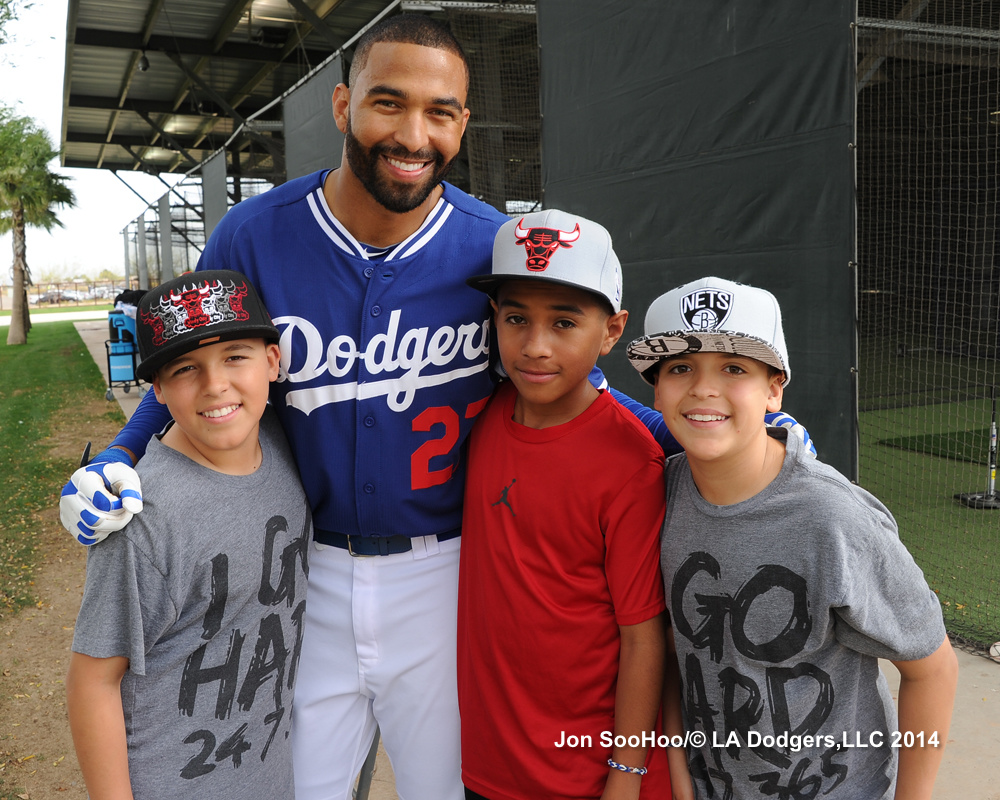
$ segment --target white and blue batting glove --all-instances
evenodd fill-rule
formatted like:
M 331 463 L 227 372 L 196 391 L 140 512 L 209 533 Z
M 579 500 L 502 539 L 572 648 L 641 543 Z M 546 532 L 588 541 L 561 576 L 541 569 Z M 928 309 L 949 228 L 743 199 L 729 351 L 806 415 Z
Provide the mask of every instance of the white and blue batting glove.
M 80 543 L 88 546 L 100 542 L 111 533 L 121 529 L 143 508 L 140 479 L 131 464 L 131 458 L 120 448 L 110 448 L 97 455 L 91 463 L 77 470 L 63 489 L 60 498 L 60 522 Z
M 770 427 L 781 427 L 786 428 L 792 433 L 802 440 L 811 456 L 816 458 L 817 452 L 814 443 L 805 427 L 791 416 L 783 412 L 765 414 L 765 419 L 766 425 Z

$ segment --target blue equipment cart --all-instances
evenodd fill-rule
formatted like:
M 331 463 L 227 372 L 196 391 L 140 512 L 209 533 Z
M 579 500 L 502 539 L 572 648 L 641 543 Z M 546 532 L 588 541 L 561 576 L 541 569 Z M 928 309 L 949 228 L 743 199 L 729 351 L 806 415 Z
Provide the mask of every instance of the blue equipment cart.
M 145 392 L 134 372 L 138 353 L 135 340 L 136 326 L 135 319 L 120 310 L 109 311 L 109 325 L 110 339 L 105 342 L 108 368 L 108 388 L 105 395 L 108 401 L 114 400 L 113 390 L 114 386 L 121 386 L 126 393 L 130 391 L 132 384 L 136 386 L 140 394 Z

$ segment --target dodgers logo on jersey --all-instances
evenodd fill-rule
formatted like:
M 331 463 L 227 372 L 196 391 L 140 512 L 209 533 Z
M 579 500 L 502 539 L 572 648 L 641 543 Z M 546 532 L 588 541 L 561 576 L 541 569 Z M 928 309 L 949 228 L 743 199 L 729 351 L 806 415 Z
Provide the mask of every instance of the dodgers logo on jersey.
M 682 317 L 690 330 L 708 331 L 720 329 L 728 317 L 732 309 L 733 293 L 713 288 L 708 288 L 695 291 L 683 296 L 680 301 Z
M 171 292 L 147 313 L 143 312 L 142 321 L 153 329 L 153 344 L 158 347 L 179 335 L 204 326 L 223 322 L 248 320 L 249 316 L 242 304 L 248 288 L 245 283 L 237 285 L 233 281 L 227 284 L 217 281 L 193 283 L 190 289 L 185 284 L 179 293 Z
M 429 327 L 417 327 L 400 331 L 401 309 L 391 310 L 387 332 L 373 335 L 368 342 L 359 344 L 348 334 L 337 335 L 327 344 L 313 323 L 300 316 L 275 316 L 274 323 L 282 329 L 280 338 L 281 364 L 278 382 L 305 383 L 326 375 L 336 379 L 342 379 L 354 370 L 365 373 L 365 378 L 287 391 L 285 403 L 307 414 L 326 404 L 385 396 L 389 409 L 403 412 L 412 405 L 418 389 L 440 385 L 485 371 L 488 367 L 489 337 L 489 321 L 472 322 L 456 326 L 443 325 L 432 331 Z M 294 366 L 292 363 L 293 338 L 297 349 Z
M 569 248 L 580 238 L 580 228 L 578 223 L 572 231 L 563 231 L 558 229 L 540 228 L 522 228 L 523 218 L 518 223 L 515 230 L 516 244 L 525 246 L 528 256 L 526 263 L 527 269 L 531 271 L 542 271 L 546 270 L 552 257 L 558 248 L 563 247 Z

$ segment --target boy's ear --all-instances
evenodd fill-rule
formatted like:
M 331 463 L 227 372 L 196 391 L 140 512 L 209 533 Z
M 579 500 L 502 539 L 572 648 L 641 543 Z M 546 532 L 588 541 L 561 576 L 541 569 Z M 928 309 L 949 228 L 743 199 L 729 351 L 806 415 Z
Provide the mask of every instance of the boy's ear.
M 768 413 L 774 413 L 780 411 L 783 395 L 783 389 L 784 373 L 779 372 L 770 379 L 768 390 L 768 397 L 766 407 Z
M 622 310 L 608 317 L 607 324 L 607 333 L 600 352 L 602 356 L 608 354 L 623 334 L 628 317 L 628 310 Z
M 268 367 L 268 378 L 269 382 L 273 382 L 277 380 L 279 372 L 280 360 L 280 350 L 277 344 L 269 341 L 266 345 L 266 355 Z
M 159 374 L 159 370 L 152 376 L 152 385 L 157 402 L 162 405 L 166 405 L 165 401 L 162 396 L 161 391 Z
M 490 296 L 489 300 L 491 308 L 492 308 L 494 317 L 498 314 L 499 310 L 498 304 L 494 298 Z

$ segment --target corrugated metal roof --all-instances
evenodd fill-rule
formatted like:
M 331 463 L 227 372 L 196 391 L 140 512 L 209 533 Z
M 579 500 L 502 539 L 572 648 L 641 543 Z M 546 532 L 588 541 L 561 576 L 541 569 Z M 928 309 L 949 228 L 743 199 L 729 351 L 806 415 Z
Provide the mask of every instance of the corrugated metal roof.
M 224 144 L 241 121 L 287 90 L 394 2 L 391 0 L 70 0 L 67 23 L 67 48 L 63 100 L 62 160 L 65 166 L 182 173 Z M 249 138 L 237 146 L 248 171 L 271 169 L 272 159 L 260 157 L 268 148 L 260 138 Z M 264 113 L 262 119 L 278 119 L 279 109 Z M 265 134 L 280 139 L 281 130 Z

